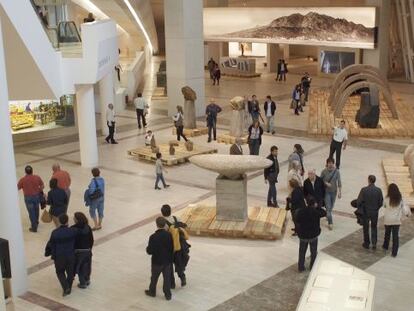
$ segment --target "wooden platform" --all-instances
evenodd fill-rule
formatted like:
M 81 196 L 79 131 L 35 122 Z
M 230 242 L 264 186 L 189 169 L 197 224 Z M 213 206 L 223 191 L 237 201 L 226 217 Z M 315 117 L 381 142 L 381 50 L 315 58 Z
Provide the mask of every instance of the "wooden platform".
M 184 210 L 184 212 L 179 218 L 188 225 L 188 231 L 190 235 L 219 237 L 240 238 L 254 239 L 275 240 L 281 237 L 284 229 L 287 211 L 283 208 L 250 207 L 248 213 L 248 220 L 244 222 L 226 221 L 220 221 L 216 220 L 216 208 L 213 206 L 195 205 L 191 205 Z
M 414 208 L 414 195 L 408 166 L 406 166 L 402 158 L 388 158 L 382 160 L 382 166 L 385 174 L 387 185 L 391 183 L 397 184 L 402 194 L 404 202 L 410 206 L 410 208 Z
M 161 144 L 158 146 L 162 155 L 162 161 L 164 165 L 169 166 L 178 165 L 178 164 L 187 162 L 190 157 L 195 155 L 206 154 L 217 153 L 217 149 L 196 145 L 194 145 L 193 151 L 187 151 L 183 142 L 179 142 L 179 146 L 175 147 L 175 155 L 169 155 L 169 144 Z M 156 162 L 156 154 L 152 152 L 150 146 L 146 146 L 126 151 L 129 155 L 136 159 L 149 161 Z
M 190 129 L 186 129 L 184 128 L 183 132 L 186 137 L 191 137 L 200 136 L 208 134 L 208 128 L 206 127 L 200 127 L 202 128 Z M 174 126 L 172 130 L 173 135 L 176 135 L 176 129 Z
M 399 119 L 392 118 L 391 112 L 386 104 L 381 99 L 380 108 L 380 115 L 379 126 L 375 129 L 361 128 L 355 121 L 355 117 L 360 105 L 360 100 L 359 96 L 350 97 L 342 112 L 342 115 L 339 119 L 334 117 L 330 107 L 328 106 L 327 101 L 329 95 L 328 91 L 321 90 L 311 91 L 310 100 L 307 106 L 309 106 L 308 133 L 316 135 L 324 135 L 331 136 L 333 127 L 338 124 L 343 118 L 346 122 L 346 126 L 351 136 L 368 137 L 395 138 L 399 137 L 404 138 L 414 138 L 414 122 L 412 122 L 414 115 L 414 109 L 398 97 L 394 99 L 398 113 Z
M 218 134 L 217 141 L 218 143 L 233 144 L 235 143 L 236 139 L 236 137 L 228 134 L 220 134 L 219 136 Z M 243 137 L 242 138 L 242 144 L 247 144 L 248 137 L 247 135 Z

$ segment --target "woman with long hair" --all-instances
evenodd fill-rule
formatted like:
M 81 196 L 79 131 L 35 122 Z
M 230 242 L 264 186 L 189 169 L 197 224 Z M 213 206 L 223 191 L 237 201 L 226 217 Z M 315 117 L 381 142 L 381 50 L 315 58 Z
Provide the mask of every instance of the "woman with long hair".
M 384 250 L 388 250 L 391 234 L 393 242 L 392 249 L 392 256 L 395 257 L 397 256 L 399 245 L 399 230 L 401 223 L 401 219 L 403 215 L 407 216 L 411 216 L 411 211 L 403 202 L 401 193 L 398 187 L 395 183 L 391 183 L 388 187 L 388 191 L 386 199 L 384 201 L 384 217 L 385 233 L 383 246 L 382 246 Z
M 292 169 L 294 160 L 295 161 L 297 161 L 300 163 L 301 167 L 301 176 L 304 176 L 305 169 L 304 168 L 304 161 L 303 157 L 304 153 L 304 150 L 300 144 L 295 144 L 294 147 L 293 152 L 290 154 L 288 159 L 289 163 L 288 168 L 288 172 Z
M 75 212 L 74 215 L 74 220 L 75 224 L 71 227 L 78 230 L 78 234 L 75 241 L 75 258 L 76 262 L 75 267 L 75 271 L 79 278 L 79 282 L 78 287 L 84 289 L 88 287 L 90 283 L 90 279 L 92 263 L 92 248 L 94 243 L 94 239 L 91 227 L 89 226 L 87 217 L 82 212 Z
M 259 155 L 260 149 L 262 142 L 263 129 L 260 125 L 260 124 L 259 120 L 255 119 L 254 119 L 252 124 L 248 129 L 248 143 L 249 147 L 250 155 Z
M 175 108 L 177 108 L 177 113 L 173 116 L 174 124 L 176 128 L 176 130 L 177 140 L 180 141 L 180 137 L 184 137 L 183 138 L 186 142 L 187 140 L 183 132 L 184 128 L 184 122 L 183 124 L 184 115 L 182 106 L 179 105 Z

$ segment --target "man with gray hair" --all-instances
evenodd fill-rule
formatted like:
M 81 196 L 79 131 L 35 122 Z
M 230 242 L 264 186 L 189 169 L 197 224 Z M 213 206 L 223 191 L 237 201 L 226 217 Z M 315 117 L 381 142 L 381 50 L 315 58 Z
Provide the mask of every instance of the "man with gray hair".
M 65 191 L 67 195 L 68 201 L 69 204 L 69 200 L 71 192 L 70 188 L 71 182 L 71 178 L 68 172 L 64 170 L 62 170 L 59 163 L 55 163 L 52 167 L 53 175 L 52 173 L 51 179 L 56 179 L 57 181 L 57 187 Z
M 292 168 L 288 173 L 287 179 L 289 194 L 293 190 L 290 186 L 289 181 L 293 179 L 297 181 L 300 187 L 302 187 L 303 183 L 302 177 L 301 174 L 301 166 L 299 162 L 300 161 L 293 161 L 292 164 Z
M 235 143 L 230 147 L 230 155 L 243 155 L 243 153 L 242 146 L 241 146 L 243 142 L 242 138 L 238 137 L 235 139 Z
M 312 170 L 308 170 L 308 177 L 304 182 L 303 190 L 306 201 L 308 202 L 313 198 L 318 205 L 319 208 L 323 206 L 324 206 L 325 188 L 324 182 L 323 181 L 320 177 L 316 175 L 316 170 L 314 169 L 310 169 Z

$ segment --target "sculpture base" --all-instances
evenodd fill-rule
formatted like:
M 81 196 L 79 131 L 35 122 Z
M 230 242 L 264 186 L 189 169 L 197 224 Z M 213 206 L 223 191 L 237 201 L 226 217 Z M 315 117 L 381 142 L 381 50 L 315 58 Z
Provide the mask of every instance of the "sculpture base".
M 217 220 L 232 221 L 245 221 L 247 218 L 247 178 L 245 174 L 239 179 L 232 180 L 221 176 L 217 177 L 216 182 L 216 216 Z
M 192 129 L 188 129 L 184 128 L 183 132 L 186 137 L 193 137 L 200 136 L 208 134 L 208 128 L 206 127 L 202 127 L 200 128 Z M 174 127 L 171 134 L 176 135 L 176 128 Z
M 233 144 L 235 143 L 236 139 L 237 138 L 228 134 L 220 134 L 219 136 L 218 134 L 217 141 L 218 143 Z M 248 135 L 242 137 L 242 144 L 247 144 Z
M 169 151 L 170 147 L 169 144 L 161 144 L 157 146 L 162 154 L 162 161 L 164 165 L 169 166 L 177 165 L 188 161 L 190 157 L 195 155 L 217 153 L 217 149 L 197 145 L 193 145 L 193 150 L 188 152 L 183 142 L 179 142 L 179 145 L 175 147 L 175 154 L 170 156 Z M 144 160 L 154 162 L 156 161 L 156 154 L 152 152 L 150 146 L 144 146 L 136 149 L 128 150 L 127 153 L 135 159 L 140 160 Z
M 188 224 L 187 230 L 190 235 L 202 236 L 251 239 L 274 240 L 281 238 L 284 231 L 287 212 L 284 208 L 252 207 L 248 207 L 248 216 L 246 221 L 221 221 L 216 218 L 216 207 L 204 205 L 189 205 L 178 218 L 182 221 Z

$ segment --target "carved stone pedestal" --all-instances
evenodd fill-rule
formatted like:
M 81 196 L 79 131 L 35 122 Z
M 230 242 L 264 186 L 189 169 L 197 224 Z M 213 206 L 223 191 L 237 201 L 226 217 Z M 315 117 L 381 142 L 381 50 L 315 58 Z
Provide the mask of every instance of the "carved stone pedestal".
M 216 213 L 217 220 L 241 221 L 245 221 L 247 218 L 247 213 L 248 209 L 247 204 L 247 179 L 245 174 L 241 175 L 239 179 L 229 179 L 221 175 L 217 177 L 216 182 L 216 206 L 217 210 Z

